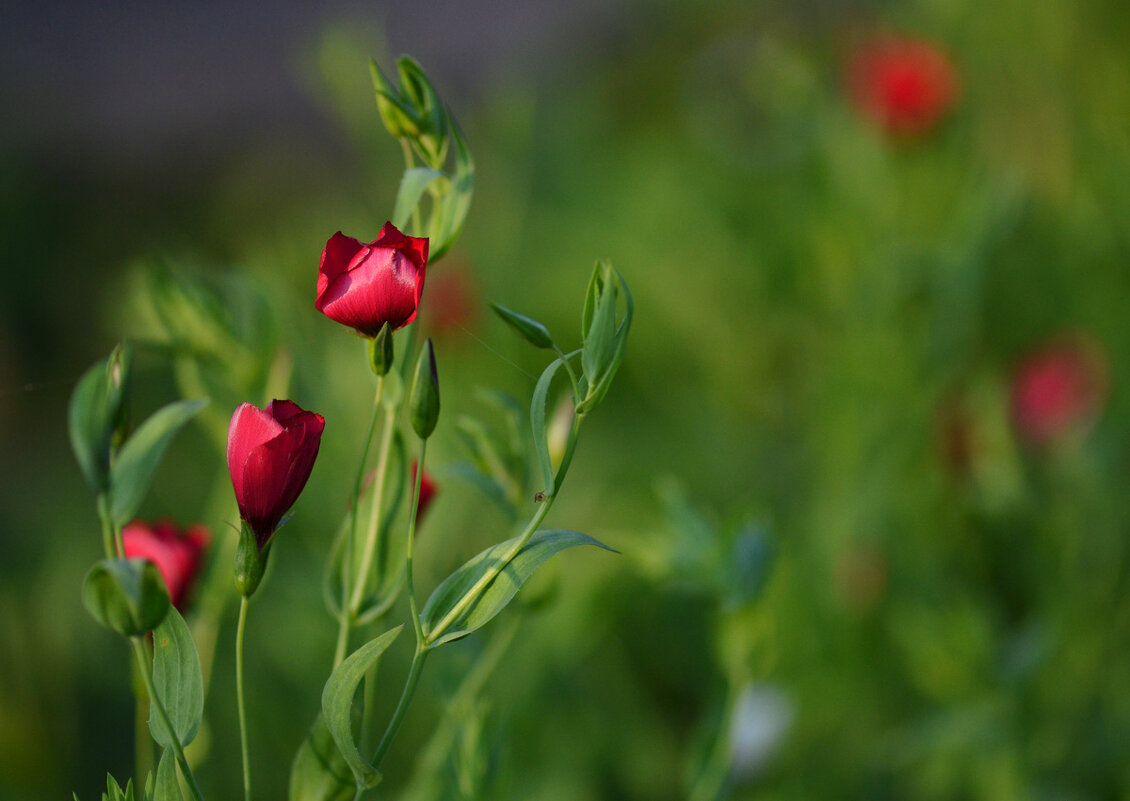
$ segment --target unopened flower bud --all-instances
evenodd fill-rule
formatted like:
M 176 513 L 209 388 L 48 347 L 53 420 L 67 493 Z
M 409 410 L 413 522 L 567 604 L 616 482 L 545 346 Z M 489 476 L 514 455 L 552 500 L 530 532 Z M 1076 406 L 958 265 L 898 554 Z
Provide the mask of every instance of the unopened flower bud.
M 417 362 L 410 399 L 411 425 L 421 439 L 427 439 L 433 432 L 437 423 L 440 409 L 440 402 L 438 378 L 432 342 L 430 338 L 425 341 Z
M 375 374 L 382 377 L 387 374 L 394 361 L 394 352 L 391 328 L 387 320 L 376 336 L 369 343 L 370 366 Z
M 168 613 L 170 599 L 157 567 L 151 562 L 141 559 L 100 560 L 88 571 L 83 584 L 82 597 L 84 605 L 95 620 L 105 627 L 129 637 L 139 636 L 159 625 Z

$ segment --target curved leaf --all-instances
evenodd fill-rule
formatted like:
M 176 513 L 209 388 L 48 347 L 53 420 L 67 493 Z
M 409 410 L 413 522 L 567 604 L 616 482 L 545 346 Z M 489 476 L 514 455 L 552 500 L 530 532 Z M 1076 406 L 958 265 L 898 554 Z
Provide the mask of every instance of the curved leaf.
M 535 386 L 531 401 L 530 418 L 534 445 L 543 477 L 545 495 L 552 496 L 555 492 L 555 476 L 549 449 L 546 426 L 546 399 L 555 374 L 564 362 L 558 357 L 543 372 Z
M 204 702 L 202 672 L 195 644 L 186 623 L 174 607 L 170 609 L 163 622 L 153 632 L 153 681 L 155 693 L 164 706 L 174 730 L 170 733 L 155 708 L 151 709 L 149 724 L 153 738 L 165 748 L 171 748 L 174 736 L 185 747 L 195 736 L 202 719 Z
M 358 785 L 367 788 L 375 787 L 381 781 L 381 774 L 361 756 L 353 736 L 351 710 L 355 693 L 368 670 L 391 644 L 401 631 L 401 625 L 377 637 L 356 651 L 334 670 L 324 687 L 322 695 L 322 714 L 326 727 L 356 779 Z
M 435 589 L 421 613 L 421 621 L 426 639 L 482 578 L 495 570 L 497 574 L 481 593 L 435 640 L 432 647 L 461 638 L 483 626 L 504 609 L 521 587 L 542 564 L 558 552 L 577 545 L 592 545 L 611 551 L 615 550 L 586 534 L 570 530 L 540 530 L 535 533 L 517 554 L 506 563 L 506 556 L 519 540 L 515 538 L 496 544 L 474 557 L 453 573 Z
M 114 521 L 120 526 L 130 522 L 151 482 L 152 476 L 172 439 L 187 422 L 202 408 L 207 404 L 208 400 L 185 400 L 168 404 L 149 417 L 126 442 L 111 469 L 110 479 L 111 495 L 111 510 Z

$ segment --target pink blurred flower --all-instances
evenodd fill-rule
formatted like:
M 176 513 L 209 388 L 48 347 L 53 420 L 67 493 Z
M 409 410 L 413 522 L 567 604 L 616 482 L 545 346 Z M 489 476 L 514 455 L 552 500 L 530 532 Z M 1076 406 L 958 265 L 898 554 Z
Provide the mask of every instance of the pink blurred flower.
M 210 531 L 204 525 L 195 525 L 183 530 L 167 519 L 152 524 L 136 520 L 123 528 L 122 534 L 125 556 L 129 558 L 143 558 L 153 563 L 161 574 L 173 604 L 177 609 L 183 611 L 185 602 L 203 565 L 204 555 L 211 541 Z
M 919 134 L 931 128 L 951 110 L 959 92 L 959 79 L 953 64 L 936 46 L 924 40 L 892 35 L 885 35 L 875 39 L 857 50 L 851 57 L 847 76 L 849 92 L 858 108 L 892 134 L 906 136 Z
M 420 495 L 417 512 L 417 525 L 421 521 L 427 509 L 431 504 L 438 490 L 438 486 L 432 479 L 425 469 L 420 480 L 421 482 Z M 418 462 L 414 461 L 411 466 L 410 478 L 414 485 L 416 478 Z
M 1080 334 L 1055 340 L 1029 355 L 1014 373 L 1011 392 L 1011 407 L 1013 423 L 1020 434 L 1031 443 L 1044 444 L 1054 440 L 1071 431 L 1086 431 L 1095 422 L 1106 400 L 1109 373 L 1105 353 L 1098 343 Z

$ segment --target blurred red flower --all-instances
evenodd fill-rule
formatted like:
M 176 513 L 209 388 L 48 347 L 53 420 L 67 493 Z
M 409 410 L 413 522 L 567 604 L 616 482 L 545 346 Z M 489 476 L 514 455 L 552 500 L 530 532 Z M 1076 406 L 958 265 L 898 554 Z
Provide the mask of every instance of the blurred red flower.
M 454 264 L 448 266 L 429 280 L 429 299 L 423 314 L 423 322 L 428 331 L 439 337 L 445 337 L 475 326 L 480 301 L 478 287 L 470 270 L 461 264 Z
M 423 289 L 429 244 L 428 239 L 404 235 L 390 222 L 386 222 L 375 241 L 366 245 L 337 231 L 327 243 L 320 259 L 315 308 L 335 321 L 351 327 L 366 336 L 375 337 L 386 321 L 394 331 L 415 320 Z
M 173 605 L 181 612 L 204 563 L 204 556 L 212 538 L 209 531 L 204 525 L 194 525 L 183 531 L 171 521 L 163 520 L 152 524 L 135 520 L 122 530 L 125 557 L 130 558 L 141 558 L 152 562 L 163 577 Z
M 848 86 L 851 97 L 860 110 L 893 134 L 907 136 L 921 133 L 933 127 L 953 106 L 959 90 L 959 80 L 954 66 L 938 48 L 925 40 L 889 35 L 875 39 L 852 54 L 848 69 Z
M 438 486 L 431 478 L 425 469 L 421 479 L 420 495 L 416 519 L 418 524 L 422 519 L 427 509 L 432 502 L 438 490 Z M 411 468 L 411 473 L 410 477 L 414 487 L 416 478 L 418 462 L 413 461 Z
M 1094 423 L 1106 400 L 1109 373 L 1105 353 L 1098 343 L 1084 336 L 1075 335 L 1055 340 L 1027 357 L 1014 374 L 1011 391 L 1011 406 L 1013 423 L 1021 435 L 1030 442 L 1041 444 L 1049 442 L 1070 431 L 1085 431 Z

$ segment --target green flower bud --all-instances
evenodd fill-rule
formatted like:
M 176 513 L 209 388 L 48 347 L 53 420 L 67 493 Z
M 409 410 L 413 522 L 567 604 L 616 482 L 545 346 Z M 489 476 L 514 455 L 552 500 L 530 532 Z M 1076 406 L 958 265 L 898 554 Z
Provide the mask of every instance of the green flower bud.
M 629 289 L 621 274 L 604 261 L 598 261 L 595 266 L 586 297 L 582 320 L 582 345 L 581 362 L 587 390 L 586 396 L 577 407 L 577 414 L 585 414 L 603 400 L 624 357 L 627 339 L 634 313 L 634 303 Z M 618 319 L 621 295 L 624 300 L 624 313 Z
M 410 399 L 411 424 L 418 436 L 423 439 L 428 438 L 434 430 L 438 419 L 440 408 L 439 386 L 433 345 L 430 338 L 425 341 L 417 362 Z
M 392 330 L 387 320 L 376 336 L 369 341 L 369 349 L 370 365 L 374 373 L 378 376 L 386 376 L 394 361 L 394 351 L 392 335 Z
M 243 520 L 235 560 L 235 581 L 237 589 L 243 597 L 249 598 L 253 595 L 260 583 L 265 570 L 270 546 L 270 542 L 260 551 L 254 532 L 245 520 Z
M 82 598 L 84 605 L 95 620 L 104 626 L 126 636 L 139 636 L 153 629 L 163 621 L 170 606 L 170 599 L 158 569 L 152 562 L 140 559 L 99 560 L 90 570 L 83 581 Z
M 500 318 L 528 342 L 538 348 L 549 349 L 554 348 L 554 342 L 547 328 L 539 321 L 506 308 L 496 303 L 491 302 L 490 306 Z
M 402 100 L 399 93 L 389 83 L 374 60 L 370 60 L 370 72 L 376 95 L 377 106 L 383 122 L 390 134 L 397 138 L 415 138 L 421 134 L 420 122 L 414 109 Z

